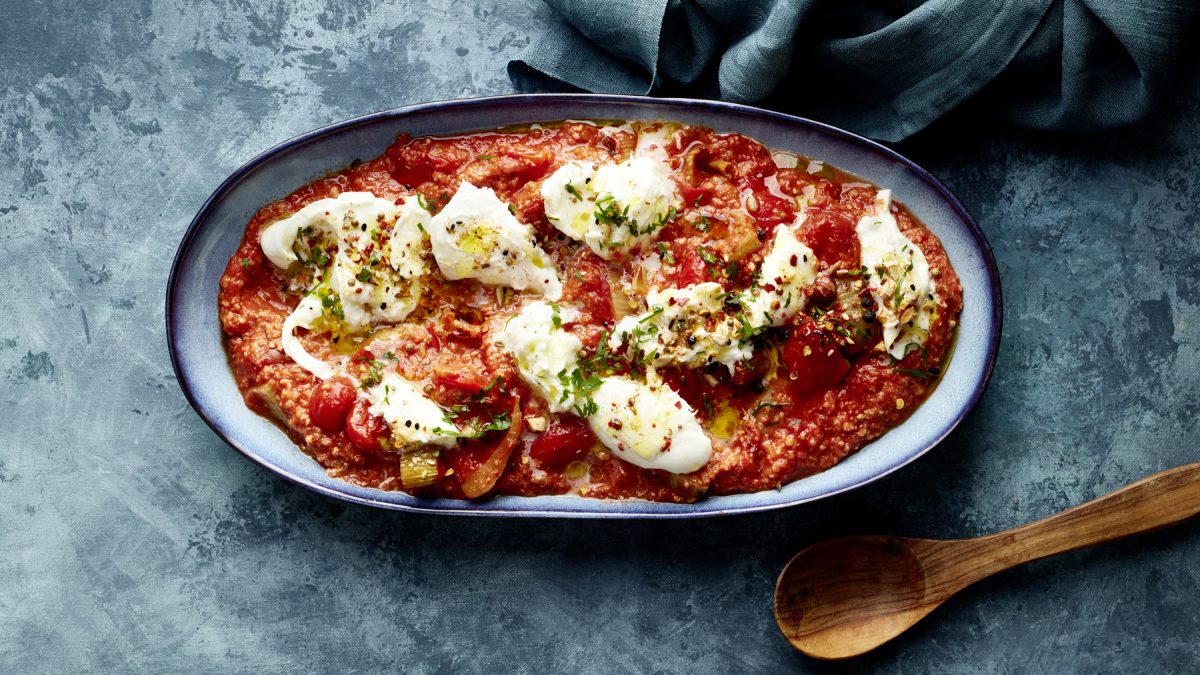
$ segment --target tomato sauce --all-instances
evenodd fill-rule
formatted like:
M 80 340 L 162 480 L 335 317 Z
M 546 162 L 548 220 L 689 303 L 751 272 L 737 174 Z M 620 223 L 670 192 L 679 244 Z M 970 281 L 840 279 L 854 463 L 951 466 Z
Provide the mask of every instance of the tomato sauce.
M 446 138 L 400 138 L 381 156 L 315 182 L 262 209 L 252 219 L 220 282 L 219 311 L 231 367 L 248 406 L 273 419 L 333 476 L 364 486 L 406 490 L 416 495 L 474 498 L 490 494 L 528 495 L 574 493 L 590 497 L 689 502 L 711 495 L 771 489 L 830 467 L 908 418 L 928 395 L 951 348 L 962 300 L 960 284 L 937 238 L 899 204 L 892 207 L 902 233 L 924 253 L 937 284 L 939 306 L 925 345 L 898 361 L 880 349 L 880 333 L 870 325 L 871 296 L 851 273 L 859 267 L 860 249 L 854 226 L 874 205 L 875 188 L 848 174 L 798 158 L 794 168 L 781 168 L 769 149 L 747 136 L 687 125 L 664 150 L 683 204 L 657 236 L 656 251 L 664 264 L 652 270 L 625 260 L 609 262 L 553 229 L 545 215 L 539 186 L 548 175 L 568 161 L 621 161 L 631 154 L 638 140 L 630 125 L 572 122 L 544 128 L 505 130 Z M 282 353 L 280 328 L 301 299 L 259 249 L 259 234 L 265 226 L 317 200 L 348 191 L 367 191 L 390 200 L 419 199 L 436 213 L 464 181 L 494 190 L 535 233 L 561 273 L 564 302 L 577 308 L 581 318 L 568 326 L 589 352 L 650 288 L 680 287 L 713 280 L 732 290 L 748 286 L 777 227 L 796 220 L 803 199 L 808 211 L 796 234 L 821 260 L 821 274 L 810 288 L 806 314 L 764 337 L 753 358 L 730 373 L 722 364 L 699 369 L 664 367 L 658 374 L 692 406 L 714 441 L 712 459 L 695 473 L 680 475 L 633 466 L 599 445 L 584 421 L 570 414 L 554 415 L 522 381 L 510 356 L 496 343 L 495 333 L 515 312 L 522 296 L 472 281 L 446 281 L 433 265 L 421 303 L 404 323 L 340 341 L 302 330 L 298 336 L 310 354 L 322 359 L 347 357 L 345 375 L 322 382 Z M 420 485 L 406 485 L 399 454 L 386 443 L 390 432 L 355 384 L 381 365 L 394 368 L 436 402 L 470 420 L 506 415 L 515 425 L 441 451 Z M 839 337 L 856 320 L 867 337 L 850 343 Z

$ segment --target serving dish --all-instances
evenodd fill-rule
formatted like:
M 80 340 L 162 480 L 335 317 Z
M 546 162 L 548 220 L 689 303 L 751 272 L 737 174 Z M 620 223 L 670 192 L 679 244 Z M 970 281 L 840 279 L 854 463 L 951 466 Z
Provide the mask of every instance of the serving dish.
M 778 508 L 837 493 L 878 478 L 915 459 L 949 433 L 980 396 L 989 376 L 998 344 L 1000 311 L 999 285 L 989 247 L 975 222 L 948 190 L 918 166 L 883 147 L 840 130 L 790 116 L 725 103 L 590 95 L 529 95 L 426 104 L 369 115 L 305 134 L 264 153 L 234 173 L 203 206 L 185 235 L 171 273 L 167 297 L 167 327 L 172 359 L 185 394 L 208 424 L 240 452 L 282 476 L 323 493 L 353 501 L 395 509 L 461 513 L 601 517 L 685 517 Z M 893 189 L 942 242 L 963 284 L 965 302 L 955 354 L 934 394 L 902 425 L 833 468 L 773 491 L 709 498 L 690 505 L 586 499 L 566 496 L 500 497 L 484 502 L 443 499 L 418 499 L 403 493 L 361 488 L 330 477 L 292 444 L 280 430 L 245 407 L 225 361 L 216 309 L 217 282 L 246 222 L 262 204 L 359 159 L 376 156 L 402 131 L 414 135 L 446 135 L 501 126 L 579 118 L 594 119 L 667 119 L 748 134 L 771 147 L 815 157 Z

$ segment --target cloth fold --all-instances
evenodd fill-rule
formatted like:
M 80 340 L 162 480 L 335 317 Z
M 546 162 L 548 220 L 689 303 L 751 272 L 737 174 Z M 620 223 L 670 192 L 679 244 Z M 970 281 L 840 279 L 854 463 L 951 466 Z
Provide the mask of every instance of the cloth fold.
M 920 130 L 954 108 L 970 101 L 973 110 L 1022 126 L 1041 129 L 1091 131 L 1133 123 L 1163 99 L 1185 60 L 1184 35 L 1197 27 L 1197 4 L 1191 0 L 1157 0 L 1153 3 L 1131 3 L 1118 0 L 892 0 L 888 2 L 848 0 L 545 0 L 557 16 L 552 26 L 507 67 L 514 85 L 521 91 L 573 91 L 700 96 L 763 105 L 819 119 L 884 141 L 898 141 Z

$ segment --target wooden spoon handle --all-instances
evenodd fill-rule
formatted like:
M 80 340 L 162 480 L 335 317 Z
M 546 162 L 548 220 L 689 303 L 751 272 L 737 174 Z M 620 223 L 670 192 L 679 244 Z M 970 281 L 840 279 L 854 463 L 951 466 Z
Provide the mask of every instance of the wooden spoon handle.
M 1200 464 L 1189 464 L 1154 474 L 1109 494 L 1038 521 L 989 536 L 963 541 L 961 545 L 975 550 L 958 552 L 970 559 L 973 581 L 1023 563 L 1140 533 L 1149 532 L 1181 522 L 1200 512 Z

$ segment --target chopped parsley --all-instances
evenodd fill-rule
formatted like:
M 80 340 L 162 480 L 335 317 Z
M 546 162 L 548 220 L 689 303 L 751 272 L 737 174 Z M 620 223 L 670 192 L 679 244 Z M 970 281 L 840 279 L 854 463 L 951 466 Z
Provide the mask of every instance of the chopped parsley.
M 609 374 L 614 370 L 616 363 L 612 355 L 608 350 L 608 342 L 609 332 L 606 328 L 601 333 L 596 350 L 592 356 L 585 358 L 580 361 L 580 367 L 583 372 L 594 374 Z
M 361 380 L 359 388 L 365 391 L 379 384 L 382 378 L 382 369 L 384 364 L 375 360 L 371 360 L 368 362 L 368 370 Z
M 648 233 L 661 228 L 676 217 L 677 211 L 675 207 L 670 207 L 667 212 L 664 213 L 653 223 L 652 227 L 647 230 Z
M 320 268 L 324 268 L 330 260 L 330 256 L 321 247 L 313 247 L 310 252 L 309 258 L 308 262 Z
M 456 404 L 444 409 L 445 416 L 449 419 L 456 419 L 462 415 L 470 412 L 470 408 L 464 404 Z
M 784 404 L 764 401 L 757 404 L 750 414 L 756 418 L 762 410 L 777 409 L 781 409 L 786 406 Z
M 240 262 L 241 265 L 243 269 L 248 269 L 251 265 L 251 261 L 247 258 L 242 258 Z
M 581 193 L 574 187 L 572 183 L 568 181 L 565 185 L 564 188 L 566 192 L 576 199 L 581 201 L 584 199 Z
M 738 348 L 744 347 L 760 335 L 765 334 L 770 327 L 771 317 L 765 314 L 766 324 L 761 326 L 754 326 L 744 312 L 739 312 L 734 316 L 738 322 L 737 332 L 738 342 Z
M 921 368 L 903 368 L 899 366 L 900 360 L 895 361 L 893 367 L 895 371 L 913 377 L 920 379 L 929 379 L 937 377 L 940 373 L 940 368 L 935 366 L 929 368 L 927 360 L 927 347 L 920 347 L 921 363 Z M 905 347 L 905 355 L 906 357 L 918 346 L 914 343 L 911 343 Z
M 552 324 L 555 329 L 560 329 L 562 326 L 562 322 L 559 304 L 551 302 L 549 304 L 552 310 L 552 319 L 551 317 Z
M 496 375 L 492 382 L 482 389 L 480 391 L 475 397 L 479 399 L 483 399 L 495 389 L 502 386 L 504 384 L 504 380 L 502 376 Z
M 361 282 L 373 282 L 373 276 L 371 271 L 368 267 L 364 267 L 360 269 L 356 276 L 357 279 Z
M 724 270 L 727 277 L 731 279 L 737 276 L 738 272 L 740 268 L 737 261 L 729 261 L 725 266 Z
M 893 305 L 898 312 L 900 310 L 903 300 L 905 281 L 909 276 L 913 268 L 913 264 L 910 258 L 910 261 L 905 269 L 896 281 L 896 287 L 893 301 Z
M 321 301 L 323 309 L 340 321 L 344 321 L 345 317 L 340 298 L 337 294 L 333 293 L 329 287 L 322 285 L 314 291 L 317 296 Z
M 664 312 L 664 306 L 657 306 L 649 313 L 644 317 L 637 322 L 640 324 L 644 324 L 652 320 Z
M 675 265 L 675 259 L 670 250 L 665 243 L 659 242 L 657 246 L 661 259 L 668 264 Z
M 561 385 L 564 390 L 559 402 L 564 403 L 572 398 L 583 402 L 577 402 L 573 407 L 574 412 L 583 418 L 596 413 L 599 408 L 590 394 L 602 385 L 602 379 L 595 373 L 585 374 L 582 369 L 577 367 L 569 373 L 564 369 L 557 374 Z
M 512 423 L 509 411 L 492 415 L 490 420 L 483 424 L 474 423 L 462 429 L 448 429 L 440 427 L 435 427 L 432 432 L 462 439 L 478 439 L 493 431 L 504 431 L 510 428 Z M 452 415 L 452 411 L 446 411 L 448 421 L 458 417 L 457 412 Z
M 634 236 L 640 234 L 637 222 L 628 218 L 629 207 L 627 204 L 622 210 L 612 194 L 604 194 L 596 200 L 595 218 L 598 223 L 610 226 L 614 229 L 621 227 L 627 227 Z M 653 227 L 647 228 L 646 232 L 652 231 Z

